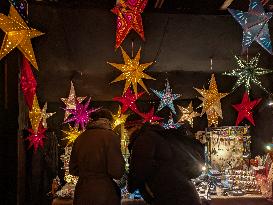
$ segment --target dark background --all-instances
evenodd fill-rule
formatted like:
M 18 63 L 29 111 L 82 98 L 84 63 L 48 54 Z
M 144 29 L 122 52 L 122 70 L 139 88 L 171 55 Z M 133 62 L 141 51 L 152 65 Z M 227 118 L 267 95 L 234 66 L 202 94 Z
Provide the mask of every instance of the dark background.
M 119 104 L 111 102 L 112 98 L 122 94 L 124 82 L 108 84 L 121 73 L 105 62 L 123 63 L 120 50 L 114 51 L 116 18 L 109 10 L 116 1 L 105 1 L 73 1 L 41 2 L 30 1 L 29 10 L 30 26 L 46 33 L 45 35 L 33 40 L 34 48 L 40 72 L 34 71 L 37 76 L 39 101 L 41 106 L 48 101 L 48 112 L 58 112 L 48 122 L 51 131 L 55 132 L 61 145 L 61 132 L 63 116 L 61 97 L 67 97 L 70 87 L 70 80 L 73 80 L 78 96 L 91 96 L 93 100 L 92 105 L 108 107 L 115 111 Z M 225 11 L 218 10 L 223 1 L 199 1 L 195 4 L 191 1 L 166 1 L 161 9 L 153 9 L 154 1 L 149 1 L 149 5 L 143 15 L 143 21 L 146 41 L 142 42 L 138 36 L 133 32 L 127 37 L 122 46 L 131 54 L 131 42 L 134 41 L 134 53 L 142 46 L 142 63 L 156 61 L 146 72 L 157 81 L 145 80 L 146 87 L 160 90 L 164 88 L 165 79 L 168 78 L 175 93 L 179 93 L 183 95 L 181 99 L 176 101 L 176 105 L 187 105 L 191 99 L 196 107 L 202 102 L 195 98 L 199 95 L 192 87 L 202 88 L 203 84 L 207 89 L 211 73 L 215 73 L 218 86 L 220 92 L 229 92 L 235 82 L 234 78 L 220 75 L 222 72 L 237 67 L 233 55 L 240 55 L 241 50 L 242 30 L 239 24 Z M 26 127 L 26 121 L 21 119 L 25 110 L 20 92 L 18 104 L 18 76 L 20 60 L 20 53 L 16 50 L 11 53 L 0 62 L 0 108 L 1 120 L 0 125 L 1 135 L 0 139 L 1 165 L 0 173 L 2 180 L 0 193 L 7 197 L 1 204 L 15 204 L 17 199 L 22 203 L 30 200 L 30 195 L 36 194 L 33 200 L 27 204 L 39 204 L 36 201 L 44 197 L 46 182 L 42 191 L 32 190 L 42 183 L 42 164 L 44 153 L 39 153 L 35 156 L 31 155 L 32 150 L 26 151 L 26 146 L 21 133 L 17 134 L 17 130 Z M 263 153 L 265 143 L 271 142 L 273 117 L 272 108 L 266 106 L 268 95 L 260 89 L 254 86 L 250 98 L 263 98 L 262 103 L 254 110 L 255 127 L 251 127 L 252 143 L 252 156 Z M 222 104 L 224 119 L 220 121 L 219 126 L 234 125 L 237 114 L 230 105 L 240 103 L 244 90 L 240 88 L 223 99 Z M 261 52 L 260 65 L 265 68 L 273 69 L 272 57 L 254 42 L 249 51 L 249 56 L 253 57 L 257 52 Z M 152 105 L 157 105 L 157 100 L 153 94 L 143 97 L 139 104 L 141 111 L 148 111 Z M 201 118 L 196 118 L 194 131 L 203 130 L 207 127 L 206 115 Z M 261 77 L 264 86 L 270 91 L 273 90 L 273 74 Z M 247 10 L 248 1 L 234 0 L 232 7 Z M 0 10 L 7 14 L 8 6 L 7 1 L 1 1 Z M 33 166 L 37 168 L 35 178 L 31 182 L 36 186 L 30 186 L 30 178 L 34 176 Z M 169 115 L 169 111 L 165 110 L 157 114 L 165 117 Z M 213 71 L 210 70 L 210 58 L 213 58 Z M 17 170 L 19 170 L 18 179 L 19 184 L 17 193 Z M 19 103 L 20 105 L 20 119 L 18 124 Z M 272 31 L 273 22 L 269 23 Z M 5 75 L 8 80 L 5 84 Z M 8 72 L 5 72 L 5 64 Z

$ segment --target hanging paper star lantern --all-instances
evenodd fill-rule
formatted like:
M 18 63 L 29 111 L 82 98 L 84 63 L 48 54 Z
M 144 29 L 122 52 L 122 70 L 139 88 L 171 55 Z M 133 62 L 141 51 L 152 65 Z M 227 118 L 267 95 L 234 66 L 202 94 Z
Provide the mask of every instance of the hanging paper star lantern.
M 39 131 L 38 130 L 39 125 L 42 119 L 42 114 L 37 98 L 36 94 L 34 97 L 32 108 L 29 113 L 29 117 L 31 124 L 32 128 L 34 131 L 35 132 Z
M 167 123 L 163 123 L 162 125 L 164 129 L 178 129 L 181 125 L 179 123 L 175 123 L 173 118 L 172 115 L 169 117 L 169 119 Z
M 95 112 L 101 108 L 94 108 L 88 109 L 91 99 L 90 97 L 87 102 L 84 104 L 82 104 L 78 102 L 76 102 L 76 108 L 74 109 L 66 109 L 72 116 L 65 121 L 65 123 L 74 122 L 75 122 L 75 127 L 77 127 L 80 125 L 83 130 L 85 130 L 85 128 L 90 119 L 90 117 L 91 113 Z
M 40 120 L 42 120 L 42 124 L 44 128 L 47 128 L 47 124 L 46 120 L 50 117 L 54 115 L 56 112 L 52 113 L 46 113 L 47 108 L 47 104 L 46 102 L 41 112 L 42 119 Z
M 0 14 L 0 27 L 5 33 L 5 35 L 0 52 L 0 60 L 15 48 L 17 47 L 36 69 L 38 69 L 38 67 L 32 46 L 31 41 L 32 38 L 37 37 L 43 35 L 43 33 L 39 31 L 29 27 L 27 25 L 19 14 L 13 6 L 11 6 L 10 9 L 9 16 L 5 16 L 4 14 Z
M 157 96 L 159 99 L 160 97 L 160 104 L 157 110 L 159 111 L 165 107 L 169 107 L 174 114 L 176 114 L 176 111 L 173 102 L 175 100 L 182 96 L 181 94 L 172 94 L 172 89 L 170 87 L 169 82 L 167 79 L 165 86 L 166 87 L 165 90 L 161 91 L 159 91 L 151 89 Z
M 143 123 L 150 122 L 150 123 L 159 121 L 163 119 L 164 118 L 159 117 L 154 114 L 154 107 L 152 107 L 152 109 L 147 113 L 142 113 L 138 114 L 143 118 Z
M 83 133 L 83 131 L 79 130 L 76 126 L 75 128 L 73 127 L 69 124 L 69 131 L 62 130 L 63 133 L 67 135 L 66 136 L 65 139 L 68 140 L 67 145 L 67 146 L 73 143 L 74 143 L 74 142 L 77 138 L 77 137 Z
M 115 129 L 116 127 L 125 123 L 128 117 L 128 115 L 122 114 L 122 111 L 120 105 L 117 113 L 118 114 L 112 115 L 112 116 L 114 120 L 113 121 L 112 128 Z
M 126 81 L 123 94 L 125 93 L 130 86 L 132 84 L 134 92 L 137 96 L 137 84 L 140 84 L 143 89 L 147 92 L 149 92 L 148 91 L 142 79 L 149 79 L 156 80 L 143 72 L 143 71 L 149 67 L 152 63 L 153 62 L 142 64 L 139 63 L 140 57 L 141 47 L 138 51 L 134 59 L 130 59 L 130 58 L 125 51 L 121 48 L 122 53 L 125 64 L 107 63 L 109 64 L 121 71 L 122 71 L 122 74 L 113 81 L 111 83 L 117 82 L 119 81 L 126 80 Z
M 247 119 L 249 121 L 255 126 L 255 122 L 254 122 L 252 110 L 260 103 L 261 99 L 261 98 L 250 101 L 249 96 L 247 92 L 245 92 L 241 103 L 240 104 L 232 105 L 234 109 L 236 109 L 238 112 L 238 116 L 236 122 L 236 126 L 237 126 L 244 120 L 242 119 Z
M 196 112 L 193 110 L 192 101 L 191 101 L 188 106 L 189 107 L 186 107 L 178 106 L 180 111 L 181 111 L 182 115 L 179 120 L 178 122 L 181 123 L 185 121 L 187 121 L 191 126 L 192 128 L 193 126 L 193 119 L 198 116 L 199 116 L 201 115 L 197 112 Z
M 195 88 L 195 90 L 199 92 L 202 96 L 203 97 L 199 97 L 200 101 L 201 99 L 203 104 L 199 105 L 203 107 L 202 111 L 201 116 L 205 113 L 206 113 L 208 117 L 209 125 L 211 125 L 211 123 L 215 125 L 218 124 L 218 116 L 223 119 L 222 114 L 221 104 L 220 100 L 224 97 L 228 95 L 228 93 L 219 93 L 214 75 L 215 74 L 212 74 L 210 82 L 209 89 L 208 90 L 204 89 L 199 89 Z M 216 116 L 217 114 L 217 120 L 215 120 Z
M 35 153 L 39 147 L 43 148 L 44 146 L 44 144 L 43 139 L 46 138 L 45 134 L 46 128 L 44 128 L 40 125 L 37 131 L 35 131 L 32 129 L 28 129 L 28 130 L 30 133 L 30 135 L 25 139 L 29 141 L 29 143 L 30 143 L 28 148 L 31 148 L 29 147 L 33 146 L 34 150 Z
M 113 100 L 116 101 L 120 102 L 122 104 L 121 113 L 121 114 L 125 113 L 128 109 L 129 108 L 136 113 L 139 113 L 138 109 L 136 105 L 136 103 L 137 99 L 141 97 L 144 93 L 145 92 L 138 93 L 137 95 L 133 94 L 130 88 L 129 87 L 125 93 L 124 93 L 122 97 L 114 97 Z
M 239 86 L 244 85 L 245 88 L 247 93 L 249 94 L 251 87 L 251 83 L 253 83 L 265 91 L 268 92 L 262 85 L 261 81 L 259 80 L 259 76 L 271 73 L 273 72 L 272 70 L 262 68 L 258 67 L 257 68 L 260 54 L 257 54 L 256 56 L 252 58 L 249 62 L 242 59 L 242 58 L 235 56 L 236 61 L 239 67 L 238 69 L 234 69 L 228 72 L 223 73 L 223 75 L 233 76 L 237 77 L 237 81 L 235 85 L 233 86 L 232 91 L 233 91 L 239 87 Z
M 23 59 L 23 63 L 21 72 L 20 81 L 21 88 L 24 95 L 25 100 L 30 110 L 32 107 L 32 105 L 34 97 L 36 93 L 36 87 L 37 85 L 36 80 L 32 72 L 31 67 L 28 60 L 24 57 Z
M 117 15 L 117 22 L 116 39 L 116 43 L 115 47 L 117 48 L 121 45 L 123 41 L 132 29 L 136 31 L 142 39 L 143 40 L 145 40 L 141 14 L 145 8 L 148 0 L 120 0 L 115 7 L 111 10 L 113 13 Z
M 66 107 L 64 119 L 64 121 L 67 120 L 67 119 L 70 114 L 68 110 L 76 109 L 76 102 L 77 100 L 80 104 L 86 97 L 76 97 L 76 95 L 73 83 L 71 80 L 71 85 L 70 92 L 68 98 L 61 98 L 61 100 L 65 103 Z
M 231 14 L 242 27 L 243 29 L 243 39 L 242 44 L 243 52 L 245 52 L 248 47 L 255 41 L 260 44 L 263 48 L 271 54 L 272 54 L 272 48 L 269 31 L 268 25 L 268 21 L 270 20 L 272 16 L 272 12 L 265 12 L 261 3 L 260 0 L 250 0 L 249 8 L 248 12 L 245 12 L 232 9 L 228 9 L 228 10 Z

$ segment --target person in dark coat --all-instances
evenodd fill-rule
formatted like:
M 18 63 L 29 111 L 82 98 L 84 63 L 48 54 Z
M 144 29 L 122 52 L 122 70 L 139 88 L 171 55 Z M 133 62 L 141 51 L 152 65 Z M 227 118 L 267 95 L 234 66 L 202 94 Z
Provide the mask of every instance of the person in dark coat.
M 120 179 L 123 175 L 125 168 L 125 164 L 120 147 L 120 137 L 113 132 L 111 128 L 112 114 L 107 110 L 100 110 L 92 115 L 93 119 L 85 132 L 76 139 L 73 145 L 70 159 L 69 170 L 70 174 L 80 177 L 76 185 L 73 205 L 120 205 L 120 192 L 119 188 L 113 179 Z
M 141 193 L 145 201 L 153 205 L 200 205 L 201 201 L 191 179 L 197 177 L 201 174 L 202 166 L 204 163 L 204 149 L 201 143 L 192 137 L 192 136 L 185 127 L 178 129 L 172 129 L 166 130 L 158 125 L 145 124 L 141 129 L 133 133 L 129 147 L 131 150 L 131 155 L 128 180 L 128 189 L 131 193 L 138 189 Z

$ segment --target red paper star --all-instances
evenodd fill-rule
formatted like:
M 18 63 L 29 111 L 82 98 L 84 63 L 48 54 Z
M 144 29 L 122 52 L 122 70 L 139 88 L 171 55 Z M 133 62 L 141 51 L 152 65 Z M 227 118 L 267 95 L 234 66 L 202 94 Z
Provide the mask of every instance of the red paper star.
M 36 88 L 37 84 L 34 76 L 32 72 L 30 64 L 28 60 L 24 57 L 23 59 L 23 63 L 21 72 L 21 76 L 20 80 L 21 88 L 25 98 L 27 104 L 30 109 L 32 106 L 34 97 L 36 92 Z
M 116 43 L 115 47 L 118 48 L 131 30 L 132 29 L 134 29 L 144 41 L 145 40 L 141 14 L 145 8 L 148 0 L 120 0 L 117 4 L 111 11 L 118 16 L 117 19 L 116 41 Z
M 128 88 L 122 97 L 114 97 L 113 100 L 116 101 L 120 102 L 122 105 L 121 114 L 125 113 L 128 109 L 129 108 L 136 113 L 140 113 L 136 105 L 136 100 L 144 94 L 144 92 L 138 93 L 137 95 L 133 94 L 130 88 Z
M 30 143 L 28 148 L 30 148 L 32 145 L 34 148 L 34 152 L 36 152 L 38 148 L 39 147 L 43 148 L 44 146 L 44 144 L 43 139 L 46 138 L 45 133 L 45 132 L 47 129 L 45 128 L 40 124 L 39 128 L 36 134 L 33 129 L 28 129 L 29 133 L 30 131 L 30 136 L 29 136 L 25 139 L 29 141 L 29 143 Z
M 164 119 L 155 115 L 154 114 L 154 107 L 152 107 L 152 109 L 147 113 L 142 113 L 138 114 L 143 118 L 143 123 L 150 122 L 150 123 L 158 121 Z
M 247 92 L 245 92 L 242 100 L 241 104 L 232 105 L 238 112 L 238 116 L 236 122 L 236 126 L 237 126 L 244 120 L 242 119 L 247 119 L 249 121 L 255 126 L 255 123 L 253 117 L 252 109 L 260 103 L 261 99 L 261 98 L 250 101 L 249 96 Z

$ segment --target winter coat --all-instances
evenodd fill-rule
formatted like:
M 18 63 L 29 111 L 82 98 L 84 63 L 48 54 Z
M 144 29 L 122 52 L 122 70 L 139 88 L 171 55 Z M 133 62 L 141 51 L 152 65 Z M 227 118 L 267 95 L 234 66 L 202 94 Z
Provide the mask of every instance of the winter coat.
M 115 134 L 111 129 L 109 121 L 105 119 L 97 121 L 81 135 L 76 139 L 73 145 L 69 166 L 70 174 L 80 177 L 76 185 L 73 205 L 120 205 L 119 189 L 113 180 L 121 178 L 124 172 L 125 163 L 120 148 L 120 137 Z
M 140 131 L 133 144 L 132 148 L 129 173 L 128 186 L 129 191 L 132 192 L 139 188 L 145 200 L 149 201 L 152 197 L 151 204 L 156 205 L 197 205 L 201 204 L 200 199 L 195 188 L 190 179 L 197 177 L 201 174 L 201 169 L 203 161 L 203 148 L 201 144 L 190 136 L 182 129 L 175 130 L 175 129 L 166 130 L 159 126 L 145 125 Z

